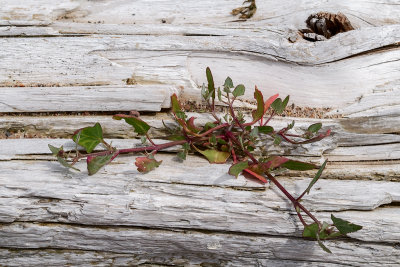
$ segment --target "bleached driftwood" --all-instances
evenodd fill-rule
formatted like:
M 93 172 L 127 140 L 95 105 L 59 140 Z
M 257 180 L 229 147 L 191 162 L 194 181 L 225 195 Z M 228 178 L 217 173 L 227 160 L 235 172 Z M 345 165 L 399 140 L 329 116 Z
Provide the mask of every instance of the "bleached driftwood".
M 114 265 L 243 266 L 340 266 L 344 265 L 399 266 L 399 222 L 400 124 L 400 67 L 400 7 L 396 0 L 364 1 L 360 0 L 296 1 L 257 1 L 257 11 L 251 20 L 240 21 L 229 12 L 242 4 L 243 0 L 203 1 L 110 1 L 49 1 L 14 1 L 0 0 L 0 112 L 129 111 L 157 111 L 170 107 L 169 96 L 175 92 L 187 101 L 199 101 L 199 88 L 205 81 L 205 66 L 211 66 L 217 86 L 229 75 L 236 84 L 243 83 L 247 88 L 245 99 L 252 100 L 254 84 L 267 96 L 279 93 L 283 96 L 290 94 L 293 102 L 305 111 L 311 109 L 323 117 L 342 116 L 337 119 L 295 119 L 297 128 L 322 120 L 325 129 L 332 128 L 333 135 L 318 145 L 300 146 L 290 152 L 284 147 L 281 151 L 271 145 L 270 150 L 315 163 L 327 158 L 331 160 L 322 179 L 304 201 L 321 219 L 328 220 L 331 212 L 364 226 L 363 230 L 351 235 L 352 239 L 325 242 L 336 254 L 328 255 L 318 248 L 315 242 L 301 239 L 300 225 L 291 206 L 275 187 L 226 175 L 228 165 L 210 165 L 204 160 L 192 155 L 182 164 L 172 154 L 157 155 L 164 163 L 155 171 L 142 176 L 135 170 L 132 157 L 121 157 L 94 176 L 88 177 L 85 171 L 78 173 L 63 169 L 49 154 L 47 143 L 73 148 L 73 144 L 65 139 L 38 139 L 0 140 L 0 264 L 10 266 L 77 265 Z M 69 138 L 74 130 L 100 122 L 107 138 L 111 138 L 116 146 L 134 146 L 140 141 L 115 139 L 136 137 L 129 126 L 105 116 L 22 116 L 0 116 L 0 137 L 20 131 L 27 136 Z M 313 43 L 302 39 L 297 30 L 307 27 L 304 22 L 309 15 L 320 11 L 345 13 L 356 30 L 338 34 L 326 41 Z M 282 173 L 276 177 L 297 196 L 305 189 L 316 171 Z M 167 112 L 143 116 L 153 126 L 152 133 L 158 139 L 165 135 L 162 122 L 173 125 Z M 288 117 L 274 120 L 273 127 L 283 127 L 293 119 Z M 200 114 L 193 114 L 202 123 L 213 120 Z M 330 114 L 320 108 L 331 108 Z

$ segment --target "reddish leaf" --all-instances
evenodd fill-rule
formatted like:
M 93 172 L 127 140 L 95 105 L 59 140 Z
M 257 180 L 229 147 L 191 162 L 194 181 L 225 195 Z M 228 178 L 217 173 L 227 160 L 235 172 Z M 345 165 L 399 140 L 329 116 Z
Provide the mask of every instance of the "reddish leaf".
M 276 168 L 280 166 L 288 161 L 289 161 L 289 159 L 285 157 L 277 156 L 273 157 L 270 161 L 267 162 L 270 162 L 270 168 Z
M 279 94 L 276 94 L 272 96 L 265 102 L 264 107 L 264 113 L 268 110 L 272 103 L 278 98 Z
M 203 130 L 203 129 L 204 128 L 200 127 L 195 126 L 194 121 L 196 119 L 195 117 L 191 117 L 186 123 L 188 128 L 193 132 L 196 132 L 197 133 Z
M 135 164 L 137 167 L 137 169 L 139 172 L 146 173 L 158 167 L 162 162 L 163 161 L 157 161 L 153 158 L 145 157 L 137 157 L 136 160 Z
M 263 96 L 261 92 L 261 91 L 258 90 L 256 86 L 255 88 L 254 97 L 256 99 L 257 103 L 257 109 L 254 111 L 252 113 L 253 120 L 254 122 L 259 120 L 263 117 L 264 113 L 264 105 Z

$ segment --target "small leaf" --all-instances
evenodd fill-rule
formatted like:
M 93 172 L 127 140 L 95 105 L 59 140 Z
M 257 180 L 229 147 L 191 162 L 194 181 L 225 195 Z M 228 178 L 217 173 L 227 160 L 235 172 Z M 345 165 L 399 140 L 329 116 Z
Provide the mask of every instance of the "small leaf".
M 87 153 L 91 153 L 98 144 L 103 141 L 103 134 L 101 126 L 98 122 L 92 127 L 87 127 L 82 129 L 76 133 L 74 134 L 73 138 L 72 138 L 74 142 L 85 148 L 86 149 Z
M 280 136 L 275 136 L 274 141 L 274 145 L 279 145 L 280 144 L 282 140 Z
M 319 235 L 317 235 L 317 241 L 320 247 L 326 252 L 332 254 L 331 250 L 325 246 L 322 242 L 319 237 Z
M 289 100 L 289 96 L 288 96 L 284 99 L 283 103 L 281 99 L 282 98 L 277 98 L 271 105 L 271 106 L 277 114 L 281 114 L 285 109 L 287 105 Z
M 211 122 L 207 122 L 204 126 L 204 130 L 206 131 L 213 128 L 217 126 L 217 125 Z
M 119 114 L 113 116 L 113 119 L 118 120 L 124 119 L 125 121 L 125 122 L 134 127 L 134 131 L 139 134 L 143 135 L 147 133 L 150 128 L 150 127 L 147 123 L 136 117 L 127 115 Z
M 322 125 L 322 123 L 316 123 L 311 125 L 310 125 L 307 130 L 308 131 L 312 133 L 316 133 L 321 129 Z
M 171 100 L 172 110 L 175 114 L 176 113 L 180 111 L 182 111 L 182 110 L 181 106 L 179 102 L 176 94 L 174 94 L 171 96 Z
M 48 145 L 48 146 L 51 151 L 53 155 L 54 156 L 58 156 L 59 152 L 63 150 L 63 146 L 62 146 L 59 148 L 53 146 L 49 144 Z
M 104 166 L 109 163 L 111 159 L 113 156 L 113 154 L 109 154 L 111 155 L 100 156 L 92 157 L 88 157 L 87 160 L 87 167 L 89 175 L 92 175 L 96 173 Z
M 212 135 L 209 139 L 210 144 L 214 146 L 217 144 L 216 136 L 214 135 Z
M 69 163 L 67 162 L 65 158 L 64 158 L 60 155 L 63 150 L 63 146 L 62 146 L 59 148 L 53 146 L 49 144 L 48 145 L 48 146 L 51 151 L 54 157 L 55 156 L 56 156 L 59 163 L 63 166 L 69 168 L 71 168 L 77 171 L 81 171 L 80 170 L 74 167 Z
M 232 79 L 229 77 L 227 77 L 224 84 L 224 88 L 229 88 L 227 89 L 232 88 L 234 87 Z
M 181 151 L 177 153 L 177 157 L 181 159 L 182 160 L 186 160 L 187 153 L 185 152 L 187 151 Z
M 266 134 L 268 134 L 274 132 L 274 128 L 270 126 L 259 126 L 257 127 L 259 132 L 259 133 Z
M 218 99 L 221 103 L 222 101 L 222 93 L 220 88 L 219 86 L 217 90 L 218 95 Z
M 244 95 L 245 91 L 245 86 L 243 84 L 239 84 L 238 87 L 237 85 L 233 92 L 233 96 L 236 97 L 238 97 Z
M 163 162 L 161 161 L 157 161 L 153 158 L 147 157 L 137 157 L 136 160 L 135 164 L 137 167 L 137 169 L 139 172 L 146 173 L 158 167 Z
M 355 224 L 354 224 L 350 222 L 336 217 L 332 214 L 331 213 L 331 218 L 333 222 L 336 227 L 340 232 L 342 234 L 346 235 L 346 234 L 358 231 L 362 229 L 362 226 Z
M 210 163 L 218 163 L 216 164 L 224 163 L 226 162 L 230 155 L 230 153 L 228 152 L 219 151 L 214 149 L 208 149 L 203 151 L 195 147 L 196 150 L 200 153 L 207 158 Z
M 261 91 L 258 90 L 256 86 L 254 94 L 254 98 L 256 99 L 257 103 L 257 109 L 254 111 L 252 113 L 253 120 L 254 122 L 259 120 L 263 117 L 264 113 L 264 105 L 263 96 L 261 92 Z
M 81 171 L 80 170 L 74 167 L 69 163 L 62 157 L 58 156 L 57 159 L 60 163 L 61 164 L 65 167 L 73 169 L 77 171 Z
M 306 194 L 309 194 L 310 190 L 315 183 L 317 182 L 321 175 L 326 165 L 328 160 L 325 160 L 325 161 L 322 165 L 313 179 L 310 183 L 306 190 L 304 191 L 308 193 Z
M 259 132 L 259 128 L 258 127 L 254 127 L 250 133 L 250 137 L 253 137 L 254 138 L 258 136 Z
M 212 98 L 215 99 L 215 88 L 214 83 L 213 76 L 209 67 L 206 68 L 206 73 L 208 84 L 208 90 L 209 94 L 212 93 Z
M 272 96 L 265 102 L 264 107 L 264 113 L 268 110 L 272 103 L 276 100 L 279 95 L 280 94 L 276 94 Z
M 291 160 L 289 160 L 280 166 L 291 170 L 298 170 L 300 171 L 316 169 L 314 168 L 318 167 L 314 164 L 303 162 Z
M 247 161 L 243 161 L 235 164 L 231 166 L 229 170 L 229 174 L 235 176 L 237 178 L 240 173 L 249 166 Z
M 289 95 L 283 100 L 282 104 L 282 108 L 283 108 L 282 112 L 285 110 L 289 101 Z

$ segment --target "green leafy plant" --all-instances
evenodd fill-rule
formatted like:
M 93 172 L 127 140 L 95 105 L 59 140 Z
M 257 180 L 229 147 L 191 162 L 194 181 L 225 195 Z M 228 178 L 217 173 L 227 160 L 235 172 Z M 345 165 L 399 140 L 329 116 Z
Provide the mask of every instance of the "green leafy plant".
M 232 162 L 228 173 L 236 177 L 241 174 L 248 178 L 255 179 L 262 183 L 272 182 L 290 201 L 299 219 L 304 226 L 303 237 L 315 239 L 326 252 L 331 252 L 320 240 L 335 238 L 360 230 L 362 227 L 331 215 L 332 223 L 321 222 L 305 207 L 301 203 L 302 198 L 309 193 L 313 186 L 321 176 L 327 162 L 326 160 L 319 168 L 315 164 L 293 160 L 283 156 L 270 155 L 266 149 L 265 139 L 270 139 L 275 146 L 285 142 L 295 146 L 315 142 L 330 136 L 331 130 L 321 131 L 322 123 L 311 124 L 301 135 L 289 133 L 294 126 L 294 122 L 279 130 L 275 129 L 267 123 L 276 115 L 282 114 L 289 102 L 289 95 L 282 100 L 277 93 L 265 100 L 263 94 L 256 87 L 254 93 L 257 108 L 252 112 L 250 121 L 246 121 L 243 114 L 234 110 L 234 104 L 237 98 L 245 94 L 245 86 L 241 84 L 234 86 L 232 79 L 228 77 L 222 87 L 216 88 L 211 70 L 207 68 L 206 73 L 208 84 L 202 86 L 201 95 L 213 120 L 201 125 L 196 125 L 194 117 L 188 117 L 175 94 L 171 96 L 172 114 L 177 124 L 177 128 L 169 135 L 170 143 L 156 144 L 148 134 L 150 126 L 137 115 L 116 114 L 112 118 L 116 120 L 125 120 L 141 138 L 143 146 L 139 147 L 119 149 L 104 141 L 101 124 L 97 123 L 93 126 L 77 130 L 73 135 L 72 140 L 77 144 L 73 151 L 65 152 L 63 146 L 59 148 L 49 145 L 51 152 L 63 166 L 77 170 L 74 166 L 80 159 L 86 159 L 87 167 L 89 175 L 93 175 L 121 154 L 136 153 L 145 154 L 136 158 L 135 164 L 139 172 L 146 173 L 160 166 L 163 161 L 157 161 L 155 157 L 158 151 L 175 146 L 182 146 L 177 155 L 180 159 L 185 160 L 188 153 L 197 153 L 202 155 L 211 163 L 223 163 Z M 296 197 L 289 193 L 273 174 L 283 169 L 296 170 L 301 171 L 318 169 L 317 173 L 303 193 Z M 227 112 L 223 115 L 217 115 L 215 107 L 216 98 L 227 107 Z M 101 151 L 93 152 L 96 147 L 101 144 L 106 148 Z M 145 145 L 148 140 L 151 145 Z

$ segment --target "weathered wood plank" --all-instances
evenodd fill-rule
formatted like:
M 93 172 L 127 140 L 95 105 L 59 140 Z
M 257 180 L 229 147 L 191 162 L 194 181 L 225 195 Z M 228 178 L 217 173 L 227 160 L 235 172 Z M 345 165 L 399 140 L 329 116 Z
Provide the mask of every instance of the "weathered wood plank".
M 6 247 L 33 248 L 52 248 L 84 250 L 97 253 L 119 253 L 125 256 L 134 255 L 135 260 L 148 263 L 173 264 L 180 266 L 257 266 L 278 266 L 283 264 L 287 266 L 297 266 L 305 261 L 306 266 L 332 266 L 339 265 L 343 267 L 343 263 L 359 266 L 367 264 L 371 266 L 395 266 L 399 264 L 399 249 L 393 246 L 381 244 L 340 241 L 329 241 L 325 243 L 333 250 L 334 254 L 328 254 L 322 251 L 315 242 L 288 238 L 277 238 L 259 235 L 247 236 L 231 234 L 209 233 L 203 233 L 192 231 L 177 231 L 151 230 L 119 227 L 91 228 L 82 228 L 70 225 L 17 223 L 2 227 L 0 233 L 2 242 Z M 114 262 L 123 264 L 127 261 L 123 258 Z
M 61 111 L 115 111 L 119 110 L 124 111 L 134 110 L 143 111 L 160 111 L 162 107 L 169 106 L 170 99 L 173 89 L 169 86 L 161 85 L 145 86 L 136 85 L 132 86 L 118 87 L 109 86 L 47 87 L 7 87 L 1 88 L 2 93 L 0 97 L 0 112 L 30 112 L 34 111 L 38 112 Z
M 173 157 L 165 155 L 157 155 L 165 164 L 156 170 L 144 175 L 138 173 L 132 165 L 132 158 L 121 158 L 95 175 L 88 177 L 86 173 L 71 172 L 60 166 L 56 162 L 36 161 L 22 161 L 0 162 L 2 171 L 0 175 L 1 193 L 0 220 L 5 223 L 22 221 L 37 222 L 58 222 L 88 225 L 120 225 L 213 230 L 224 231 L 235 231 L 247 233 L 262 233 L 274 235 L 299 235 L 300 224 L 295 218 L 295 214 L 286 198 L 273 186 L 266 190 L 258 184 L 241 177 L 237 179 L 226 174 L 228 165 L 210 165 L 203 159 L 192 157 L 178 168 Z M 365 241 L 399 242 L 400 236 L 394 233 L 400 233 L 400 208 L 395 206 L 383 208 L 378 207 L 400 201 L 400 184 L 391 182 L 353 181 L 328 180 L 322 179 L 304 200 L 303 204 L 309 207 L 322 219 L 329 220 L 330 212 L 364 226 L 363 230 L 350 236 Z M 279 178 L 283 185 L 295 195 L 299 195 L 307 186 L 311 179 L 289 179 Z M 261 220 L 269 223 L 260 224 Z

